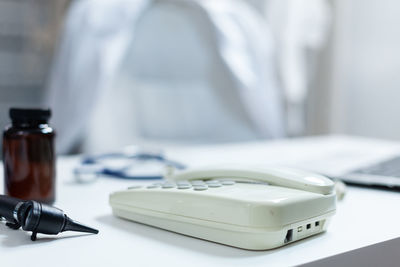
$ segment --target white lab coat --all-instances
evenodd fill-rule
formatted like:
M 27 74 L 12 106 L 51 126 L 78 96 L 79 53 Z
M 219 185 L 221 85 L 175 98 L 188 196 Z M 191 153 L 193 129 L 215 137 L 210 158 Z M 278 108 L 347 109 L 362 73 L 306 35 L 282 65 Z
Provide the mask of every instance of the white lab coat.
M 142 139 L 150 139 L 179 142 L 221 142 L 250 140 L 264 138 L 275 138 L 284 136 L 283 96 L 278 80 L 276 50 L 271 32 L 265 20 L 245 2 L 225 0 L 215 1 L 194 1 L 166 0 L 162 1 L 128 0 L 103 1 L 82 0 L 73 3 L 67 19 L 65 32 L 49 84 L 49 101 L 54 113 L 53 123 L 58 131 L 58 152 L 67 152 L 80 140 L 85 140 L 87 151 L 115 149 Z M 168 51 L 168 45 L 174 48 Z

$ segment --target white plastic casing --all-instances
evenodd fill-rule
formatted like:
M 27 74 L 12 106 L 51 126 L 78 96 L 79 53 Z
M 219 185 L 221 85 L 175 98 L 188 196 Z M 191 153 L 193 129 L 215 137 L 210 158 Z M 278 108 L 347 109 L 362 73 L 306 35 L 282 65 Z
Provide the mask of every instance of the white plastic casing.
M 335 212 L 335 195 L 333 191 L 328 193 L 326 188 L 323 194 L 274 185 L 259 183 L 246 183 L 238 182 L 233 185 L 227 185 L 202 191 L 197 191 L 192 188 L 187 189 L 169 188 L 134 188 L 113 193 L 109 196 L 114 215 L 124 218 L 179 233 L 236 247 L 253 250 L 262 250 L 274 248 L 325 231 L 330 218 Z

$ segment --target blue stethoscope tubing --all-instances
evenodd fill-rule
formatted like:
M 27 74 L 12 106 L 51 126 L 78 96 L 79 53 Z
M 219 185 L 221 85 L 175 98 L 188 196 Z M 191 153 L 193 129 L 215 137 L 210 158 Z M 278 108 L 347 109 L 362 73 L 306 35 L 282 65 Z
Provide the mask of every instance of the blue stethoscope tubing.
M 125 172 L 132 166 L 126 166 L 118 169 L 112 168 L 108 168 L 100 164 L 101 160 L 122 158 L 120 159 L 130 159 L 140 161 L 152 161 L 159 162 L 163 163 L 166 167 L 172 167 L 178 169 L 184 169 L 187 167 L 185 165 L 179 162 L 167 159 L 166 157 L 161 154 L 141 153 L 136 153 L 132 155 L 127 155 L 123 153 L 109 153 L 105 154 L 93 156 L 87 156 L 82 159 L 81 163 L 81 167 L 99 166 L 101 167 L 89 174 L 102 175 L 115 178 L 131 180 L 149 180 L 162 179 L 164 175 L 130 175 Z M 74 173 L 77 176 L 85 173 L 86 172 L 81 172 L 79 168 L 75 168 Z

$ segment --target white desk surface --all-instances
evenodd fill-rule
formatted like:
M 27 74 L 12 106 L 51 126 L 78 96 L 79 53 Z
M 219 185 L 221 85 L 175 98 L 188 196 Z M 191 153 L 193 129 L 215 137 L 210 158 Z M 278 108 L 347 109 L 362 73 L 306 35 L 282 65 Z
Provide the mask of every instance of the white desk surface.
M 269 251 L 255 252 L 234 248 L 189 237 L 113 217 L 108 204 L 108 193 L 133 184 L 140 184 L 145 182 L 127 181 L 109 178 L 102 178 L 92 184 L 81 185 L 74 182 L 71 169 L 78 161 L 77 157 L 60 157 L 58 163 L 58 171 L 57 200 L 55 205 L 61 208 L 72 218 L 99 229 L 99 235 L 84 235 L 66 232 L 57 236 L 38 235 L 38 241 L 31 242 L 28 233 L 8 229 L 2 222 L 0 226 L 0 256 L 1 266 L 166 266 L 284 266 L 301 264 L 394 238 L 400 237 L 400 218 L 397 207 L 400 202 L 400 193 L 373 189 L 349 187 L 344 201 L 338 203 L 337 211 L 327 232 L 287 246 Z M 310 143 L 314 143 L 313 139 L 293 140 L 287 141 L 280 141 L 233 145 L 166 149 L 167 153 L 172 157 L 193 165 L 214 162 L 239 161 L 243 162 L 254 161 L 284 161 L 288 158 L 293 159 L 294 155 L 303 155 Z M 327 139 L 330 143 L 344 143 L 348 139 L 341 137 L 332 137 Z M 323 137 L 319 142 L 326 142 Z

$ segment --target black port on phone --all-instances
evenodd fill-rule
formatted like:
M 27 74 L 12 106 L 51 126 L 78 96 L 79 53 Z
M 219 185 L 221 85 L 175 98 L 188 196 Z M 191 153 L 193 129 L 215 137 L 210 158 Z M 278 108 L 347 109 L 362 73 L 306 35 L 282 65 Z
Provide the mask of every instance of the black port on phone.
M 284 243 L 287 243 L 292 241 L 293 235 L 293 230 L 291 229 L 289 230 L 288 230 L 285 238 Z

